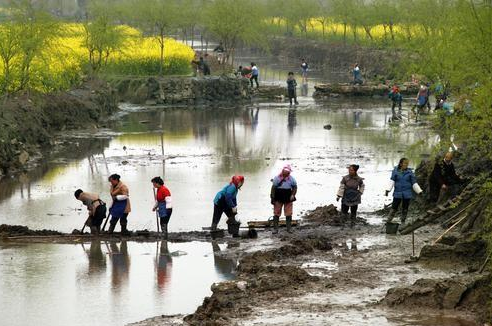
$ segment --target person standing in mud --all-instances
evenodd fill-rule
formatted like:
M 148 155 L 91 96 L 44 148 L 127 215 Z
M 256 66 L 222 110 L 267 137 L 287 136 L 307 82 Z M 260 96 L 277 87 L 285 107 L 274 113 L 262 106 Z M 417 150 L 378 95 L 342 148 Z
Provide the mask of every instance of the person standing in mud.
M 120 175 L 116 174 L 112 174 L 108 179 L 111 185 L 110 188 L 110 194 L 113 200 L 112 205 L 110 209 L 111 218 L 108 233 L 113 233 L 119 219 L 120 222 L 121 230 L 122 235 L 129 235 L 130 233 L 127 229 L 128 216 L 131 211 L 131 208 L 129 196 L 129 190 L 127 186 L 120 180 Z
M 76 199 L 82 202 L 87 208 L 89 216 L 88 217 L 85 224 L 90 227 L 91 233 L 96 235 L 99 234 L 101 225 L 103 221 L 106 216 L 106 204 L 101 200 L 97 194 L 85 192 L 81 189 L 77 189 L 74 194 Z
M 153 211 L 157 211 L 160 221 L 161 231 L 164 237 L 167 238 L 168 230 L 168 224 L 172 214 L 172 200 L 170 191 L 164 184 L 164 180 L 160 177 L 154 177 L 151 181 L 154 187 L 157 191 L 155 197 L 156 202 L 153 208 Z
M 429 180 L 430 196 L 430 201 L 434 203 L 438 203 L 442 201 L 443 197 L 452 197 L 456 195 L 459 186 L 462 182 L 461 178 L 457 174 L 454 166 L 453 159 L 453 152 L 447 152 L 442 160 L 436 162 L 433 170 Z
M 392 101 L 392 109 L 391 107 L 392 113 L 392 119 L 399 120 L 401 120 L 402 116 L 402 102 L 403 98 L 397 85 L 394 85 L 388 96 Z M 395 109 L 397 105 L 398 107 L 398 114 L 397 116 Z
M 274 234 L 278 233 L 279 220 L 282 213 L 282 208 L 283 208 L 286 221 L 287 232 L 291 233 L 293 209 L 293 203 L 296 199 L 297 187 L 297 182 L 293 176 L 291 176 L 292 170 L 291 165 L 287 164 L 283 168 L 280 174 L 273 178 L 270 197 L 271 197 L 271 203 L 274 207 L 273 226 L 274 228 L 272 232 Z
M 293 72 L 289 72 L 288 75 L 287 82 L 286 80 L 289 100 L 291 107 L 293 103 L 294 100 L 295 105 L 298 105 L 299 104 L 297 100 L 296 91 L 297 83 L 295 77 L 294 79 L 294 74 Z
M 227 222 L 228 226 L 228 232 L 235 237 L 239 236 L 239 229 L 235 217 L 237 214 L 237 195 L 239 190 L 244 183 L 244 177 L 239 175 L 232 176 L 231 182 L 222 189 L 217 193 L 214 199 L 214 209 L 212 222 L 211 229 L 212 232 L 217 230 L 217 227 L 223 213 L 225 213 L 228 218 Z
M 354 226 L 356 222 L 356 217 L 358 206 L 361 202 L 361 195 L 363 194 L 365 186 L 363 180 L 358 174 L 359 165 L 353 164 L 348 167 L 348 175 L 344 176 L 341 181 L 339 189 L 337 193 L 337 202 L 342 198 L 341 211 L 346 221 L 348 213 L 350 209 L 350 222 L 351 226 Z
M 307 83 L 308 74 L 309 66 L 305 59 L 303 58 L 301 61 L 301 71 L 302 81 L 303 83 Z
M 385 193 L 385 196 L 389 196 L 388 195 L 394 187 L 393 200 L 390 213 L 387 222 L 391 222 L 399 208 L 400 205 L 402 205 L 401 223 L 405 223 L 407 216 L 410 202 L 413 197 L 413 192 L 421 195 L 422 190 L 418 184 L 414 173 L 409 167 L 409 160 L 406 158 L 401 158 L 398 165 L 394 169 L 392 172 L 389 186 Z
M 258 87 L 259 89 L 259 84 L 258 80 L 259 76 L 259 70 L 255 63 L 253 61 L 251 64 L 251 74 L 250 81 L 252 89 L 253 87 L 253 81 L 255 81 L 257 89 Z
M 354 84 L 355 85 L 359 84 L 360 85 L 364 84 L 363 83 L 361 71 L 359 66 L 357 62 L 354 66 L 353 70 Z

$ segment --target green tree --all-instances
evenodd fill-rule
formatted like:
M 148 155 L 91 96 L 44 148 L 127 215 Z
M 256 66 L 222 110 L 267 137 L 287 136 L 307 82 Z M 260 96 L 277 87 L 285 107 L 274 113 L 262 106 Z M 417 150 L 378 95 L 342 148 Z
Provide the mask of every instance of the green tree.
M 243 0 L 239 1 L 233 0 L 215 0 L 205 8 L 204 23 L 206 27 L 224 46 L 226 63 L 230 60 L 232 65 L 234 61 L 234 54 L 240 42 L 247 44 L 255 43 L 260 45 L 264 39 L 262 32 L 262 28 L 264 15 L 261 6 L 257 1 L 251 0 Z

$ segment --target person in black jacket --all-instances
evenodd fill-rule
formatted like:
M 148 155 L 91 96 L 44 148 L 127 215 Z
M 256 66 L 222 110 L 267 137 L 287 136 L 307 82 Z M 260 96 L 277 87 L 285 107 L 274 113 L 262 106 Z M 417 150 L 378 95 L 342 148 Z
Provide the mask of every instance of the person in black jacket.
M 462 182 L 461 178 L 457 175 L 453 161 L 453 152 L 447 152 L 442 160 L 436 162 L 429 181 L 430 193 L 430 202 L 438 203 L 445 193 L 446 197 L 451 197 L 456 195 L 459 186 Z

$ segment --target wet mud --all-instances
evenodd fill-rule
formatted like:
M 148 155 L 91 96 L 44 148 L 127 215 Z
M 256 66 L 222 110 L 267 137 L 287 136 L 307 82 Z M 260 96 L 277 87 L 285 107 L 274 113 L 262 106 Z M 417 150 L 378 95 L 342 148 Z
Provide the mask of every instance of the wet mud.
M 453 265 L 432 265 L 424 260 L 410 263 L 408 259 L 412 254 L 411 237 L 386 235 L 382 231 L 382 225 L 369 225 L 359 222 L 353 229 L 340 220 L 342 225 L 332 226 L 325 221 L 335 218 L 336 209 L 324 207 L 315 210 L 318 221 L 297 228 L 292 235 L 282 231 L 278 237 L 262 232 L 257 240 L 238 241 L 220 254 L 238 259 L 238 271 L 236 280 L 211 285 L 212 293 L 193 314 L 185 316 L 158 316 L 132 325 L 146 326 L 167 325 L 420 325 L 481 325 L 475 320 L 483 318 L 483 303 L 488 294 L 489 275 L 469 271 L 466 261 L 455 261 Z M 439 230 L 437 226 L 414 233 L 419 248 L 431 242 Z

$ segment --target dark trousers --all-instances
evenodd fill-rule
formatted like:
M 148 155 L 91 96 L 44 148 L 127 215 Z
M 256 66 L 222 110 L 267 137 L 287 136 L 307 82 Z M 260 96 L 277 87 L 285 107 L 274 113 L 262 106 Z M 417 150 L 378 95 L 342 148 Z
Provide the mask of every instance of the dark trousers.
M 348 214 L 350 208 L 351 216 L 353 218 L 355 218 L 357 213 L 358 205 L 350 206 L 348 206 L 342 203 L 341 210 L 343 214 Z
M 399 113 L 401 116 L 402 106 L 402 102 L 400 101 L 396 102 L 398 101 L 393 101 L 392 104 L 392 112 L 393 116 L 397 116 L 396 115 L 395 109 L 397 105 L 398 107 Z
M 291 105 L 293 102 L 294 99 L 294 103 L 298 104 L 297 103 L 296 90 L 294 89 L 288 89 L 288 95 L 290 103 Z
M 392 207 L 393 210 L 397 211 L 399 208 L 400 204 L 402 204 L 402 210 L 404 211 L 408 211 L 409 206 L 411 199 L 403 198 L 393 198 Z
M 120 225 L 127 225 L 127 218 L 129 214 L 127 213 L 126 213 L 122 215 L 124 216 L 118 217 L 116 217 L 112 216 L 111 219 L 110 224 L 114 224 L 116 225 L 117 221 L 118 223 L 118 219 L 120 221 Z
M 160 220 L 160 224 L 168 224 L 170 220 L 172 213 L 172 208 L 168 209 L 166 209 L 166 215 L 165 217 L 161 217 Z
M 93 215 L 90 219 L 90 226 L 95 226 L 99 229 L 103 221 L 106 216 L 106 205 L 100 205 L 96 208 L 94 216 Z
M 212 222 L 214 224 L 218 224 L 220 221 L 222 214 L 225 213 L 229 220 L 234 217 L 234 215 L 231 208 L 228 208 L 222 205 L 214 205 L 213 219 Z
M 256 83 L 257 89 L 259 86 L 258 79 L 258 75 L 252 75 L 250 79 L 251 87 L 253 87 L 253 81 L 257 82 Z

